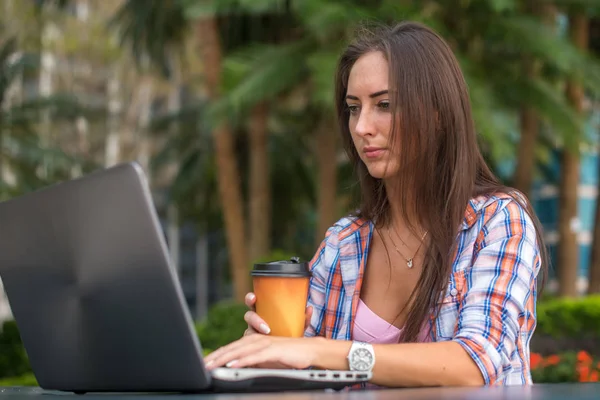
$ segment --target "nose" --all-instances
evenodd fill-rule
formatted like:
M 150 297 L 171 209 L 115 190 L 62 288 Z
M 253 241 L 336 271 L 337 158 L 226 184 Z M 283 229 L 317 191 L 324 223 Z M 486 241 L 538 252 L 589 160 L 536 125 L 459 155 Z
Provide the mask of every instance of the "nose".
M 355 133 L 360 136 L 371 136 L 375 134 L 375 131 L 373 117 L 370 111 L 366 109 L 362 109 L 358 117 L 355 127 Z

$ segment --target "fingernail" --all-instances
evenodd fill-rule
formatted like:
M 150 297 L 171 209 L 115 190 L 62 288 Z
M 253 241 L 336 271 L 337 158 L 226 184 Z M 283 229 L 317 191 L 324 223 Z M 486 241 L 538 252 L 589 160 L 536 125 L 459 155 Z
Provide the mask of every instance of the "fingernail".
M 264 334 L 268 334 L 270 333 L 270 329 L 265 323 L 261 323 L 259 327 L 259 328 Z
M 211 360 L 205 363 L 205 367 L 209 367 L 212 363 L 213 365 L 213 362 L 215 361 Z
M 247 297 L 247 299 L 251 301 L 254 300 L 255 296 L 254 294 L 248 294 Z
M 239 361 L 237 360 L 233 360 L 229 362 L 226 365 L 227 368 L 229 368 L 236 364 Z

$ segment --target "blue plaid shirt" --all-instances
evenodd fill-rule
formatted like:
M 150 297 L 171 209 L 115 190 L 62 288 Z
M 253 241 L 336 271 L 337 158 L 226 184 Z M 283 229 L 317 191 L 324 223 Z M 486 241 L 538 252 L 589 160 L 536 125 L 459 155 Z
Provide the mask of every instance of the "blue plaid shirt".
M 478 366 L 487 385 L 531 384 L 529 344 L 536 325 L 537 278 L 541 262 L 534 224 L 519 203 L 507 195 L 473 198 L 467 208 L 461 228 L 456 238 L 457 247 L 453 260 L 453 269 L 438 318 L 430 317 L 431 341 L 454 341 L 462 345 Z M 330 228 L 311 262 L 312 274 L 308 302 L 314 309 L 310 324 L 304 336 L 320 335 L 332 339 L 351 340 L 357 306 L 373 229 L 372 222 L 348 217 L 340 220 Z

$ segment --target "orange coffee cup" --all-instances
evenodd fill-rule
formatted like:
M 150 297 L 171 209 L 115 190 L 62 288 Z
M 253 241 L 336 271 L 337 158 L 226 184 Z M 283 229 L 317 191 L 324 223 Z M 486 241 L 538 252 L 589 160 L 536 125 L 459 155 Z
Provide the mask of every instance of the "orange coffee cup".
M 308 263 L 300 261 L 295 257 L 288 261 L 275 261 L 267 263 L 255 264 L 252 271 L 253 289 L 256 299 L 255 307 L 258 315 L 268 324 L 271 329 L 270 336 L 300 337 L 304 336 L 305 315 L 310 275 Z

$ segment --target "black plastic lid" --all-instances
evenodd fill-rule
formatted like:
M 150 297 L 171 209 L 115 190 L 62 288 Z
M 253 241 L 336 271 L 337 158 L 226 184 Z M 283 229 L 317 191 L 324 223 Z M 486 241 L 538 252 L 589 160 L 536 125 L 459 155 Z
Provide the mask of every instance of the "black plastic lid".
M 300 262 L 298 257 L 292 257 L 290 260 L 276 261 L 255 264 L 251 274 L 254 276 L 267 276 L 298 277 L 310 277 L 311 275 L 307 262 Z

